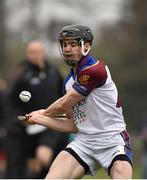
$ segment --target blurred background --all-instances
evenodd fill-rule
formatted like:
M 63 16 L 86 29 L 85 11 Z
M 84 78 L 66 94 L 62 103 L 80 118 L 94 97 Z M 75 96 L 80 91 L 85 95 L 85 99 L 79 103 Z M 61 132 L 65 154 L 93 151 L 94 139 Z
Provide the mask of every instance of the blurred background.
M 128 126 L 128 129 L 131 135 L 134 154 L 134 163 L 135 169 L 134 174 L 134 178 L 141 178 L 141 162 L 143 141 L 140 134 L 142 121 L 147 121 L 147 77 L 146 73 L 147 57 L 147 0 L 91 0 L 87 1 L 83 0 L 16 0 L 0 0 L 0 76 L 3 82 L 0 82 L 3 88 L 10 80 L 15 68 L 24 55 L 26 45 L 30 40 L 39 39 L 45 43 L 46 49 L 50 62 L 57 66 L 64 77 L 68 70 L 63 63 L 59 53 L 57 39 L 57 35 L 59 31 L 63 26 L 73 24 L 80 24 L 90 26 L 94 34 L 94 40 L 92 52 L 96 58 L 104 58 L 111 70 L 112 76 L 117 85 L 123 105 L 125 120 Z M 102 178 L 107 176 L 102 174 Z

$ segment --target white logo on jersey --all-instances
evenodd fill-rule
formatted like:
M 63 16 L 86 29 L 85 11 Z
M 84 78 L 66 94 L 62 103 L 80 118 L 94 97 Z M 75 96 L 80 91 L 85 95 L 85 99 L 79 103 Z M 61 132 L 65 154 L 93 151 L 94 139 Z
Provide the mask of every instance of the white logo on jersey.
M 86 104 L 86 100 L 84 98 L 83 100 L 77 103 L 73 108 L 73 112 L 74 116 L 73 117 L 75 121 L 76 124 L 78 124 L 84 121 L 86 120 L 84 119 L 86 116 L 85 112 L 81 111 L 80 108 L 82 106 L 85 104 Z

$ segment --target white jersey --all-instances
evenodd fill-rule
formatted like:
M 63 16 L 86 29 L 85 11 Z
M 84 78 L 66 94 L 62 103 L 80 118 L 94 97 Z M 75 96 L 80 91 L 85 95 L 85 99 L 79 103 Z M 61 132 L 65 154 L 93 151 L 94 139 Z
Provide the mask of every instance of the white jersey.
M 101 139 L 113 136 L 116 134 L 121 133 L 126 127 L 123 116 L 122 112 L 122 108 L 119 102 L 118 93 L 117 89 L 112 79 L 108 68 L 102 60 L 97 62 L 93 57 L 88 55 L 80 62 L 75 75 L 72 69 L 70 73 L 67 77 L 65 83 L 65 88 L 66 92 L 69 88 L 74 88 L 77 92 L 86 97 L 73 107 L 73 114 L 76 126 L 80 132 L 76 135 L 82 138 L 86 138 L 93 137 L 101 138 Z

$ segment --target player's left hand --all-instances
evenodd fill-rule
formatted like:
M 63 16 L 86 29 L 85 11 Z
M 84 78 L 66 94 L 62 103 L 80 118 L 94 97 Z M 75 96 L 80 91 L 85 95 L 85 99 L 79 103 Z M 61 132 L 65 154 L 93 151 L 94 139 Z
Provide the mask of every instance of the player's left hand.
M 26 119 L 25 122 L 28 124 L 40 124 L 40 120 L 42 119 L 43 115 L 41 115 L 39 111 L 34 111 L 30 113 L 25 115 Z

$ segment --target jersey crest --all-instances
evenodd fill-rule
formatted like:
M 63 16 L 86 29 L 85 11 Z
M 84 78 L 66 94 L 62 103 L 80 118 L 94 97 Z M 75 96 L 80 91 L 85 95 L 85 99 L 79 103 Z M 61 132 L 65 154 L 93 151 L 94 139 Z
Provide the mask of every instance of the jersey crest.
M 82 85 L 87 85 L 88 83 L 89 78 L 90 80 L 90 76 L 88 75 L 83 75 L 78 78 L 78 82 Z

